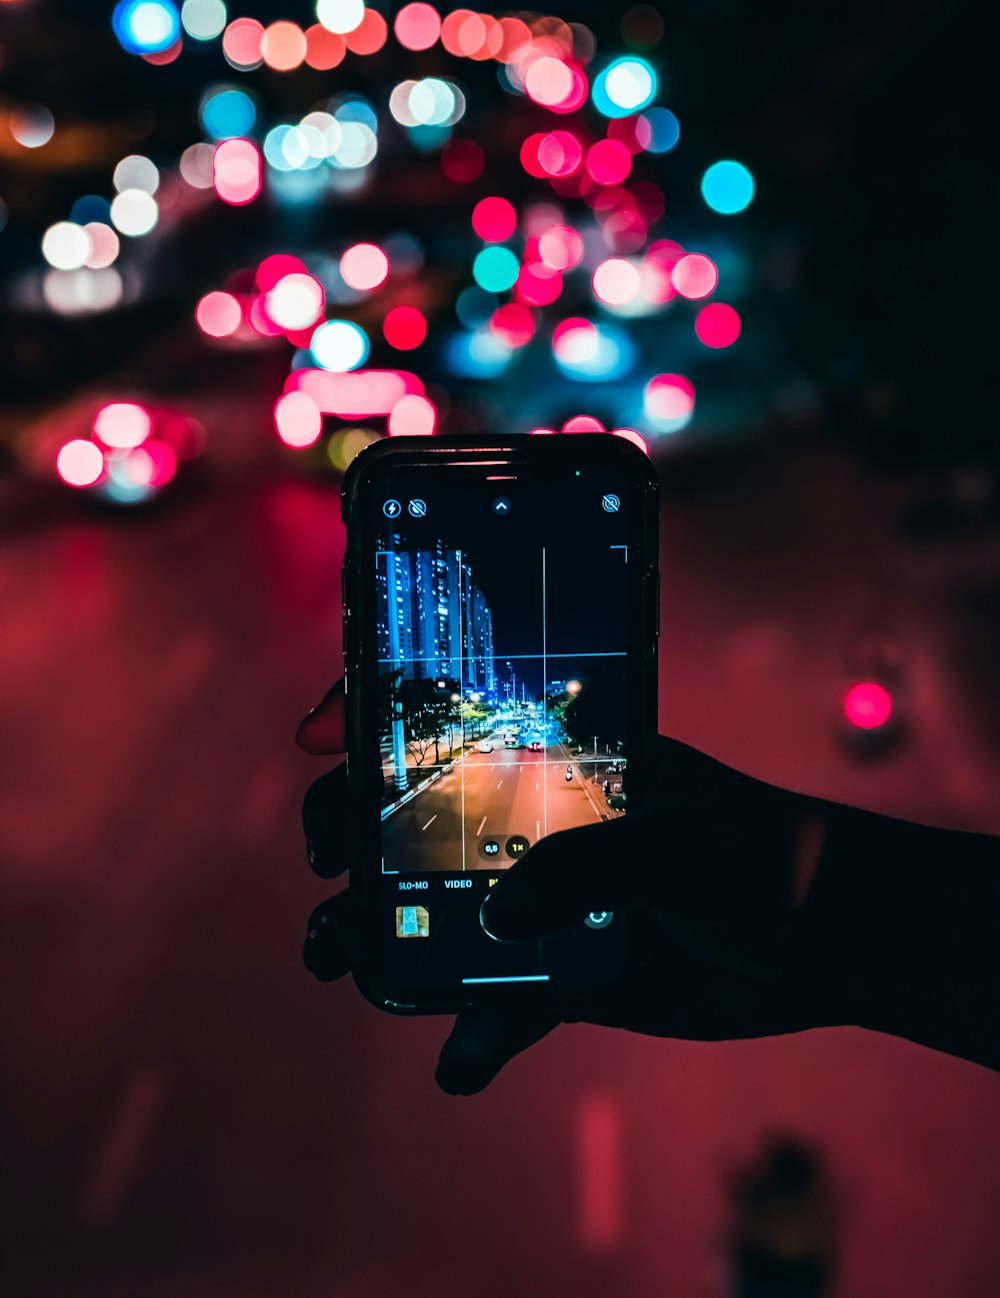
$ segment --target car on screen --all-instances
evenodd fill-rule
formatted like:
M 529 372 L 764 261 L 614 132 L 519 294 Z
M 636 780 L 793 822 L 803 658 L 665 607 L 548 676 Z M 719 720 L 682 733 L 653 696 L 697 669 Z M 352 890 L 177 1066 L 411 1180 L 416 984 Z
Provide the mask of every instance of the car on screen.
M 491 741 L 487 739 L 483 739 L 478 742 L 477 747 L 477 751 L 481 753 L 493 753 L 493 745 Z
M 534 752 L 538 752 L 542 751 L 543 747 L 541 740 L 537 739 L 532 739 L 528 746 L 530 751 Z
M 517 749 L 521 746 L 519 738 L 516 734 L 506 734 L 504 737 L 504 749 Z

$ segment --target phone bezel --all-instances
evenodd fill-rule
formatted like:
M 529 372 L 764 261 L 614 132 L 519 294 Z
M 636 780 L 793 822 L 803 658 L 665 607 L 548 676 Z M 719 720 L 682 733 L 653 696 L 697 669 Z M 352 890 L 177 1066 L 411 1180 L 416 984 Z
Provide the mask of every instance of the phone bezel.
M 349 783 L 366 850 L 365 859 L 351 868 L 349 881 L 360 929 L 360 951 L 353 977 L 365 998 L 381 1009 L 398 1014 L 454 1013 L 471 1008 L 523 1006 L 526 1010 L 570 1014 L 595 998 L 595 988 L 536 985 L 471 988 L 448 1001 L 415 988 L 405 999 L 385 984 L 383 962 L 381 872 L 381 763 L 378 743 L 377 694 L 371 674 L 377 667 L 374 562 L 376 519 L 371 504 L 381 474 L 400 466 L 437 468 L 450 463 L 487 464 L 516 472 L 519 467 L 535 472 L 564 472 L 571 459 L 575 466 L 613 465 L 628 474 L 635 490 L 635 508 L 630 511 L 630 542 L 642 558 L 630 571 L 629 660 L 629 808 L 642 805 L 652 775 L 657 731 L 658 571 L 659 483 L 649 457 L 627 439 L 597 433 L 572 435 L 572 455 L 565 436 L 397 437 L 384 439 L 361 452 L 348 469 L 342 484 L 342 515 L 347 531 L 343 586 L 344 614 L 343 634 Z

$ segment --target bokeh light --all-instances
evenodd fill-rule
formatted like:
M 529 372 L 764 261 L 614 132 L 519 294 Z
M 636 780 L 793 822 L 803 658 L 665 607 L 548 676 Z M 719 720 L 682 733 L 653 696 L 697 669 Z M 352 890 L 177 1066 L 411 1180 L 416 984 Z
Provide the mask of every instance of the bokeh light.
M 90 250 L 84 263 L 87 268 L 98 270 L 111 266 L 118 256 L 120 249 L 120 242 L 116 233 L 111 227 L 103 222 L 88 222 L 83 228 L 90 240 Z
M 347 249 L 340 259 L 340 273 L 347 286 L 359 291 L 366 291 L 376 288 L 386 281 L 390 269 L 389 260 L 382 248 L 370 243 L 359 243 Z
M 50 141 L 54 133 L 55 127 L 53 115 L 46 106 L 36 103 L 19 105 L 10 113 L 8 124 L 12 137 L 23 147 L 32 149 L 42 147 Z
M 657 80 L 656 75 L 649 63 L 634 56 L 624 56 L 615 60 L 595 78 L 592 93 L 594 105 L 601 114 L 610 118 L 626 117 L 645 108 L 651 103 L 657 92 Z
M 686 426 L 692 418 L 695 404 L 695 392 L 693 384 L 683 375 L 672 373 L 663 373 L 649 380 L 645 387 L 643 397 L 643 410 L 646 417 L 657 430 L 664 432 L 676 432 Z
M 315 277 L 299 272 L 294 272 L 281 278 L 265 296 L 265 310 L 271 320 L 285 330 L 296 330 L 305 329 L 315 324 L 321 314 L 324 304 L 324 292 L 322 286 Z
M 465 139 L 453 139 L 445 146 L 441 156 L 441 168 L 444 175 L 456 184 L 470 184 L 481 175 L 485 165 L 485 154 L 482 148 L 476 141 Z
M 201 124 L 206 134 L 217 140 L 247 135 L 253 128 L 257 116 L 254 100 L 245 91 L 231 87 L 213 87 L 203 96 L 199 113 Z
M 146 408 L 136 403 L 128 402 L 113 402 L 105 405 L 98 410 L 94 420 L 93 433 L 106 446 L 113 448 L 131 448 L 141 445 L 152 433 L 152 417 Z
M 319 23 L 329 31 L 343 35 L 356 30 L 364 19 L 366 11 L 363 0 L 317 0 L 316 15 Z
M 142 155 L 129 155 L 119 161 L 114 170 L 112 179 L 116 191 L 121 192 L 129 189 L 142 191 L 149 194 L 155 194 L 159 185 L 159 170 L 149 158 Z
M 343 320 L 333 320 L 320 325 L 312 335 L 310 350 L 316 364 L 325 369 L 338 372 L 354 370 L 366 360 L 370 348 L 367 333 L 357 324 Z
M 243 205 L 252 201 L 260 193 L 262 180 L 261 171 L 261 156 L 256 146 L 244 137 L 223 140 L 217 147 L 213 155 L 213 186 L 220 199 L 232 206 Z
M 643 148 L 650 153 L 659 155 L 671 151 L 678 144 L 680 137 L 680 124 L 674 113 L 662 106 L 646 109 L 639 120 L 640 125 L 637 134 Z
M 705 345 L 712 348 L 723 348 L 732 345 L 741 333 L 741 322 L 739 314 L 731 305 L 720 303 L 712 303 L 704 307 L 699 311 L 695 321 L 696 336 Z
M 704 298 L 714 290 L 718 282 L 718 271 L 712 260 L 703 254 L 689 253 L 679 258 L 672 268 L 671 277 L 673 287 L 680 296 L 693 300 Z
M 227 9 L 223 0 L 184 0 L 180 14 L 181 23 L 186 34 L 195 40 L 206 41 L 216 38 L 223 32 L 227 19 Z
M 606 431 L 604 424 L 594 416 L 586 415 L 579 415 L 571 418 L 564 423 L 561 430 L 562 433 L 579 433 L 602 432 Z
M 238 300 L 228 292 L 213 291 L 202 297 L 197 306 L 195 316 L 199 328 L 210 337 L 224 337 L 232 335 L 239 328 L 242 318 L 242 312 Z
M 583 239 L 577 231 L 570 226 L 558 224 L 550 227 L 540 236 L 538 243 L 538 253 L 543 263 L 554 270 L 565 271 L 577 265 L 582 258 L 584 249 Z
M 515 208 L 507 199 L 497 196 L 490 196 L 482 199 L 474 206 L 472 214 L 472 224 L 477 236 L 488 242 L 501 242 L 511 237 L 517 227 L 517 214 Z
M 877 682 L 866 681 L 856 683 L 846 693 L 843 704 L 845 716 L 850 723 L 859 729 L 876 729 L 886 724 L 892 713 L 892 698 L 888 691 Z
M 314 444 L 322 434 L 323 416 L 314 400 L 303 391 L 293 390 L 282 395 L 274 405 L 274 418 L 276 431 L 283 442 L 293 448 L 302 449 Z
M 438 41 L 441 31 L 441 19 L 436 9 L 428 3 L 415 2 L 404 5 L 397 14 L 394 24 L 394 33 L 401 46 L 412 51 L 422 51 L 430 48 Z
M 343 61 L 346 51 L 346 42 L 341 34 L 332 32 L 319 23 L 315 23 L 306 30 L 306 47 L 305 64 L 316 70 L 330 70 L 338 66 Z
M 74 439 L 61 446 L 56 458 L 56 469 L 61 479 L 67 484 L 74 487 L 85 487 L 93 485 L 101 478 L 104 472 L 104 458 L 100 449 L 94 442 L 84 439 Z
M 430 435 L 434 433 L 436 424 L 436 410 L 432 402 L 424 396 L 416 394 L 408 394 L 395 403 L 388 417 L 388 431 L 392 436 L 407 435 Z
M 527 345 L 535 333 L 535 318 L 533 312 L 524 303 L 506 303 L 496 309 L 490 319 L 490 330 L 509 347 L 513 349 Z
M 628 149 L 617 140 L 603 139 L 591 145 L 586 154 L 586 169 L 593 180 L 602 185 L 618 185 L 629 175 L 632 168 L 632 156 Z
M 725 215 L 735 214 L 744 210 L 754 197 L 754 183 L 752 175 L 743 164 L 732 160 L 722 160 L 709 167 L 702 177 L 701 191 L 705 201 L 712 210 Z
M 393 308 L 387 313 L 383 323 L 383 334 L 388 344 L 398 350 L 411 350 L 419 346 L 425 340 L 427 333 L 427 322 L 423 313 L 415 307 L 407 305 L 400 305 Z
M 91 240 L 85 229 L 74 222 L 62 221 L 50 226 L 43 236 L 41 248 L 43 256 L 50 266 L 63 270 L 73 270 L 83 266 L 92 250 Z
M 156 199 L 144 190 L 136 189 L 125 189 L 112 200 L 110 211 L 111 220 L 117 230 L 128 237 L 140 237 L 150 232 L 157 224 L 159 211 Z
M 378 11 L 373 9 L 365 9 L 361 21 L 357 27 L 345 33 L 345 42 L 348 50 L 358 55 L 365 56 L 377 53 L 386 43 L 388 30 L 386 21 Z
M 481 250 L 475 259 L 473 266 L 473 275 L 478 285 L 489 292 L 501 292 L 511 288 L 517 279 L 520 267 L 517 257 L 509 248 L 494 245 Z
M 623 258 L 609 258 L 598 265 L 593 274 L 593 287 L 595 295 L 600 301 L 612 306 L 619 306 L 634 300 L 639 294 L 642 283 L 640 270 L 637 265 Z
M 265 65 L 275 71 L 286 72 L 296 69 L 304 62 L 307 52 L 307 45 L 305 33 L 297 23 L 287 20 L 277 20 L 264 29 L 261 39 L 261 55 Z
M 261 43 L 264 31 L 263 25 L 254 18 L 237 18 L 226 27 L 222 39 L 222 47 L 224 56 L 231 66 L 239 70 L 252 70 L 262 65 Z
M 180 157 L 179 168 L 182 179 L 190 186 L 197 189 L 207 189 L 213 186 L 213 164 L 214 146 L 205 142 L 199 142 L 185 148 Z
M 169 49 L 178 39 L 181 29 L 180 16 L 176 7 L 170 0 L 122 0 L 115 8 L 112 17 L 112 27 L 119 42 L 127 52 L 140 55 L 155 54 Z

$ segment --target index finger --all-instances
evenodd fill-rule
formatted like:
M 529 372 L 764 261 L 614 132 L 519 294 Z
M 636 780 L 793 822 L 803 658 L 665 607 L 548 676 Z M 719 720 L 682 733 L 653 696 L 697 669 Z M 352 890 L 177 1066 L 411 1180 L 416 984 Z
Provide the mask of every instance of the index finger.
M 318 705 L 310 711 L 300 724 L 296 733 L 296 742 L 305 752 L 316 755 L 343 755 L 346 750 L 345 702 L 344 679 L 340 678 L 333 685 Z

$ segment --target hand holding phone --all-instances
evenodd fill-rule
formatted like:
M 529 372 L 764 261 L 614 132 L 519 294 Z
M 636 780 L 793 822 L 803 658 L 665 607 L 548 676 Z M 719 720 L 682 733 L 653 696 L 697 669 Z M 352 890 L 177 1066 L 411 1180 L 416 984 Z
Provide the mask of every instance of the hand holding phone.
M 647 810 L 623 819 L 550 836 L 509 869 L 484 904 L 484 919 L 496 936 L 523 940 L 578 925 L 590 911 L 611 904 L 631 920 L 628 968 L 612 989 L 598 988 L 572 1019 L 655 1035 L 710 1040 L 786 1033 L 844 1018 L 824 1014 L 830 996 L 819 989 L 809 952 L 781 940 L 792 908 L 790 883 L 796 844 L 810 810 L 809 800 L 758 782 L 670 739 L 657 741 L 655 793 Z M 340 682 L 300 727 L 299 743 L 308 752 L 338 757 L 342 763 L 310 787 L 302 807 L 309 864 L 323 879 L 341 876 L 361 860 L 361 827 L 344 764 L 344 693 Z M 472 1094 L 483 1089 L 512 1057 L 534 1044 L 566 1017 L 544 1011 L 501 1006 L 461 1012 L 442 1048 L 436 1079 L 449 1094 Z M 362 917 L 349 888 L 318 906 L 309 919 L 303 953 L 306 969 L 323 982 L 350 974 L 359 959 Z M 607 894 L 608 862 L 614 862 L 615 893 Z

